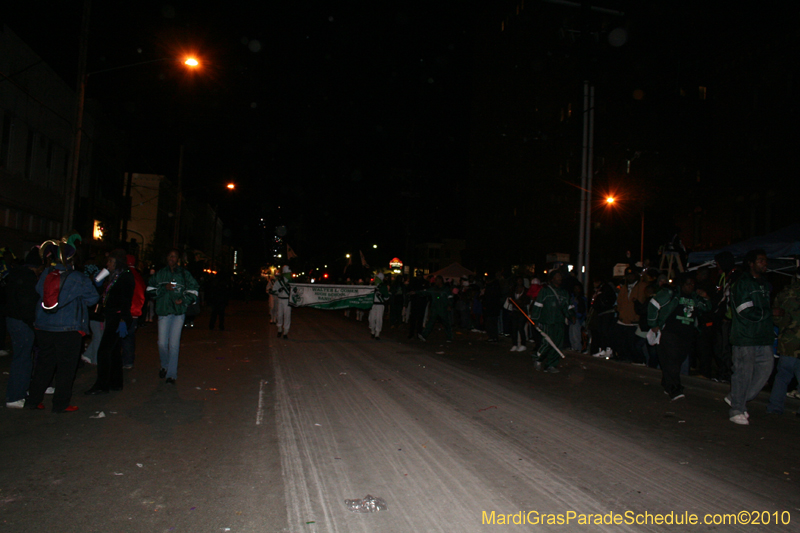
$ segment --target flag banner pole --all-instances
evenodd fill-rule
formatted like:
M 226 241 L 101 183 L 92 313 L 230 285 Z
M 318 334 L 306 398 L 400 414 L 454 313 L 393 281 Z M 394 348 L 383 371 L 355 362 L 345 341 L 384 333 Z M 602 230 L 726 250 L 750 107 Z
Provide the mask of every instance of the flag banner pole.
M 543 330 L 539 328 L 536 324 L 528 315 L 513 299 L 509 298 L 509 300 L 525 317 L 550 345 L 554 348 L 561 358 L 565 358 L 564 353 L 558 348 L 550 337 Z

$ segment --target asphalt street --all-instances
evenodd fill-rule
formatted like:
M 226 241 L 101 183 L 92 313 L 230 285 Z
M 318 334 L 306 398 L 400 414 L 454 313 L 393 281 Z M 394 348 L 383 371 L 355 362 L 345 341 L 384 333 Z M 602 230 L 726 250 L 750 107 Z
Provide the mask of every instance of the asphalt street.
M 454 343 L 446 343 L 442 331 L 435 330 L 427 342 L 406 339 L 406 329 L 386 327 L 380 341 L 371 340 L 366 324 L 332 311 L 295 310 L 289 340 L 278 339 L 267 321 L 265 302 L 233 302 L 224 331 L 208 331 L 206 314 L 198 317 L 195 328 L 184 330 L 178 381 L 174 387 L 159 380 L 155 325 L 138 330 L 136 365 L 125 373 L 125 390 L 102 396 L 83 396 L 94 380 L 94 367 L 79 368 L 73 401 L 81 409 L 74 413 L 1 409 L 0 530 L 18 532 L 295 532 L 574 531 L 795 530 L 800 519 L 800 467 L 795 459 L 800 430 L 797 400 L 790 400 L 784 416 L 766 415 L 766 392 L 750 404 L 751 426 L 730 424 L 723 398 L 728 386 L 696 377 L 685 378 L 687 399 L 673 403 L 661 392 L 659 371 L 568 353 L 560 374 L 539 374 L 532 369 L 530 352 L 509 353 L 510 343 L 488 344 L 480 333 L 458 332 Z M 725 513 L 749 524 L 707 525 L 655 524 L 654 515 L 676 523 L 693 514 L 701 521 Z M 350 513 L 344 501 L 369 495 L 383 499 L 388 509 L 373 513 Z M 570 521 L 565 525 L 536 525 L 546 513 Z M 586 525 L 579 522 L 599 518 L 623 523 Z M 0 358 L 3 388 L 10 358 Z

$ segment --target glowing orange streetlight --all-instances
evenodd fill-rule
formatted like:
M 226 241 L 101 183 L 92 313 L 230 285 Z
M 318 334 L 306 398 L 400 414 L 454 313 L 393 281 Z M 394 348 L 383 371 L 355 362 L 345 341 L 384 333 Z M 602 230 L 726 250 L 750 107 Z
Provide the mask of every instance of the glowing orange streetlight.
M 235 184 L 231 182 L 226 185 L 227 189 L 232 190 L 236 189 L 235 188 Z
M 615 198 L 612 196 L 608 196 L 606 199 L 606 203 L 609 205 L 613 204 L 615 202 Z
M 187 57 L 184 62 L 185 65 L 195 68 L 199 66 L 199 61 L 194 57 Z

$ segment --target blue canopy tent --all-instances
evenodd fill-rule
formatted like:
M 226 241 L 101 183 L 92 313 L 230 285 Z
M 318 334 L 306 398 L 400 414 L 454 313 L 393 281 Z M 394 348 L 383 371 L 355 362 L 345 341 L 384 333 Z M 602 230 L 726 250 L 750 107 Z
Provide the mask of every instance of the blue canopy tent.
M 753 249 L 763 249 L 767 254 L 767 258 L 776 259 L 793 260 L 792 256 L 800 256 L 800 223 L 796 223 L 769 234 L 756 237 L 715 250 L 693 252 L 688 255 L 688 263 L 693 265 L 713 263 L 716 255 L 721 252 L 726 251 L 730 252 L 738 262 L 742 260 L 746 253 Z M 778 268 L 774 270 L 783 270 L 783 268 Z

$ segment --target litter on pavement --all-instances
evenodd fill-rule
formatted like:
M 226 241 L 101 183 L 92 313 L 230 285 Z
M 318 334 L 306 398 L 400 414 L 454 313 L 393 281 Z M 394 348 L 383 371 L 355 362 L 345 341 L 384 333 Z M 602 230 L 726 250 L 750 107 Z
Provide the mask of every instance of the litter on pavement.
M 388 509 L 386 502 L 380 498 L 376 498 L 370 495 L 368 495 L 361 499 L 345 500 L 345 504 L 351 512 L 364 513 L 370 513 Z
M 106 416 L 104 412 L 102 411 L 96 413 L 96 415 L 90 416 L 90 418 L 98 419 L 101 418 L 105 418 Z

